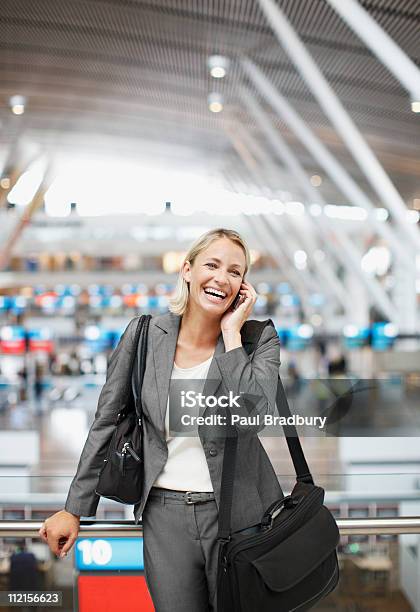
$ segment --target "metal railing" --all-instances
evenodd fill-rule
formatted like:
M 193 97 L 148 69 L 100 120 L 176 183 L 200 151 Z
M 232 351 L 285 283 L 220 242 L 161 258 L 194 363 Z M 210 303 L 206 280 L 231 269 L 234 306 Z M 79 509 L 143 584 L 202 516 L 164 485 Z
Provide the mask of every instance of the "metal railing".
M 420 516 L 413 517 L 397 517 L 393 518 L 381 517 L 359 518 L 348 518 L 336 519 L 341 535 L 387 535 L 410 534 L 420 534 Z M 141 524 L 136 525 L 133 520 L 123 521 L 96 521 L 80 520 L 79 537 L 138 537 L 142 535 L 142 528 Z M 14 521 L 0 520 L 0 537 L 40 537 L 38 532 L 44 521 L 34 520 L 20 520 Z

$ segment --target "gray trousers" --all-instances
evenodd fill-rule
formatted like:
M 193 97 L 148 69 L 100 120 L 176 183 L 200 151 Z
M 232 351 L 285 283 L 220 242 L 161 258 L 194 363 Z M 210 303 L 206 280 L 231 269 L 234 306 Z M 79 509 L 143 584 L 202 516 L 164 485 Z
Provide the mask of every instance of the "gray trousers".
M 216 588 L 218 553 L 217 535 L 218 525 L 218 514 L 216 504 L 214 500 L 188 505 L 183 500 L 170 499 L 159 488 L 152 488 L 142 515 L 143 527 L 144 561 L 146 582 L 154 604 L 156 612 L 216 612 Z

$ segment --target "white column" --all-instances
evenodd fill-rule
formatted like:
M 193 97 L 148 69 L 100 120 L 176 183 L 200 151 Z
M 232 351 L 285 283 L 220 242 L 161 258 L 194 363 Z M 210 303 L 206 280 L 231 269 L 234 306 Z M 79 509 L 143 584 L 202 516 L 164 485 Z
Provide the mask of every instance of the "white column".
M 345 281 L 348 297 L 348 306 L 346 314 L 347 322 L 361 327 L 365 327 L 369 326 L 369 302 L 367 292 L 364 286 L 356 274 L 347 273 L 346 276 Z
M 397 324 L 400 332 L 410 334 L 418 331 L 417 297 L 416 290 L 416 276 L 415 269 L 407 267 L 397 262 L 395 266 L 394 274 L 393 301 L 398 314 Z

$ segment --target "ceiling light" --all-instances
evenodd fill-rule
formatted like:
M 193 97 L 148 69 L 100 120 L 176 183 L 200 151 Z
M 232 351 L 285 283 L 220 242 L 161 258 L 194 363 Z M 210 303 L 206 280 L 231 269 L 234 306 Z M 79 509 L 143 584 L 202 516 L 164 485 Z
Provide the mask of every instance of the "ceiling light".
M 347 338 L 356 338 L 359 333 L 359 327 L 353 324 L 348 324 L 344 326 L 343 331 L 343 335 Z
M 309 211 L 312 216 L 319 216 L 322 214 L 323 210 L 323 208 L 318 204 L 311 204 L 309 208 Z
M 221 66 L 215 66 L 210 69 L 210 73 L 212 77 L 217 78 L 223 78 L 226 74 L 226 69 Z
M 420 218 L 420 214 L 419 211 L 415 210 L 407 210 L 406 212 L 406 216 L 409 223 L 415 224 L 419 222 Z
M 217 92 L 213 92 L 209 94 L 208 99 L 208 107 L 210 111 L 214 113 L 218 113 L 222 111 L 223 109 L 223 98 L 221 94 Z
M 366 210 L 362 208 L 357 206 L 335 205 L 325 205 L 324 208 L 324 214 L 329 217 L 344 220 L 349 220 L 362 221 L 367 218 L 367 214 Z
M 420 113 L 420 98 L 412 98 L 411 101 L 411 108 L 412 112 L 416 113 Z
M 301 250 L 297 250 L 294 254 L 294 259 L 295 267 L 300 270 L 302 270 L 306 268 L 307 264 L 307 255 L 305 251 Z
M 363 270 L 369 274 L 375 274 L 379 276 L 386 274 L 390 267 L 391 263 L 391 254 L 388 248 L 384 246 L 378 246 L 374 247 L 371 247 L 361 259 L 361 266 Z
M 313 334 L 313 329 L 311 325 L 307 324 L 300 324 L 297 329 L 297 333 L 300 338 L 308 339 L 312 338 Z
M 384 326 L 383 330 L 384 334 L 386 337 L 395 338 L 398 334 L 398 327 L 392 323 L 388 323 Z
M 282 215 L 284 212 L 285 208 L 284 204 L 281 200 L 275 199 L 273 199 L 272 202 L 273 209 L 272 207 L 272 212 L 277 215 Z
M 7 190 L 10 188 L 10 179 L 7 177 L 3 177 L 0 181 L 0 185 L 2 189 Z
M 315 174 L 316 175 L 311 176 L 310 181 L 313 187 L 319 187 L 322 183 L 322 179 L 319 175 Z
M 290 201 L 285 203 L 285 212 L 290 215 L 303 215 L 305 212 L 305 208 L 303 204 L 303 203 L 296 201 Z
M 388 219 L 389 215 L 388 210 L 384 208 L 377 207 L 375 210 L 375 214 L 378 221 L 385 221 Z
M 213 55 L 208 57 L 208 66 L 210 73 L 213 78 L 222 78 L 226 75 L 229 65 L 229 61 L 226 57 L 219 55 Z
M 26 99 L 24 96 L 20 95 L 15 95 L 10 97 L 9 102 L 10 107 L 14 115 L 21 115 L 25 112 Z
M 322 324 L 323 320 L 322 316 L 316 313 L 312 315 L 310 319 L 312 325 L 316 327 L 320 326 Z

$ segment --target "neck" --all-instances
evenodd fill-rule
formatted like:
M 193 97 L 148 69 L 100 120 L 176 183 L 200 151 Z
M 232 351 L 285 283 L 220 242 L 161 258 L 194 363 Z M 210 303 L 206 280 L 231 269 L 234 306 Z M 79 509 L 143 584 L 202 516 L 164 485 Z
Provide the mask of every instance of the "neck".
M 205 313 L 199 310 L 193 310 L 187 305 L 187 309 L 182 316 L 179 333 L 179 337 L 182 339 L 188 336 L 188 345 L 193 346 L 214 346 L 217 342 L 219 336 L 221 332 L 220 322 L 220 318 L 211 318 Z

